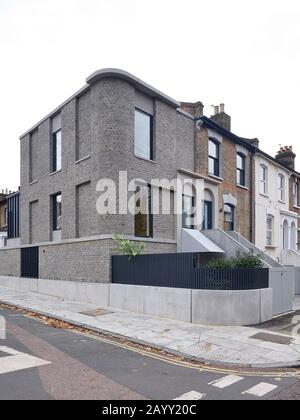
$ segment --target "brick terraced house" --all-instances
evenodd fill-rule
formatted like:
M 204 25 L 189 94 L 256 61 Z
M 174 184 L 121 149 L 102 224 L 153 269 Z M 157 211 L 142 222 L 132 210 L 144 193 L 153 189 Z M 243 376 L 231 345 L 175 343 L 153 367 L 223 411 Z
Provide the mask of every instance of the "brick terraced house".
M 111 255 L 116 252 L 115 233 L 144 245 L 144 253 L 165 253 L 188 252 L 202 253 L 205 257 L 203 261 L 213 256 L 235 256 L 237 252 L 253 249 L 263 259 L 266 266 L 277 267 L 283 262 L 281 253 L 270 252 L 270 228 L 267 211 L 263 218 L 256 218 L 259 171 L 257 162 L 262 158 L 275 164 L 285 176 L 286 185 L 298 183 L 300 175 L 279 159 L 275 159 L 260 151 L 258 140 L 239 137 L 231 132 L 231 120 L 222 103 L 210 118 L 204 116 L 202 103 L 178 102 L 127 72 L 115 69 L 105 69 L 92 73 L 85 86 L 21 136 L 21 193 L 12 199 L 8 243 L 6 248 L 0 251 L 0 274 L 11 276 L 27 275 L 28 260 L 35 269 L 34 276 L 46 279 L 109 283 L 111 279 Z M 125 212 L 119 197 L 129 186 L 132 194 L 147 190 L 147 205 L 150 209 L 155 195 L 161 202 L 166 194 L 172 198 L 170 215 L 151 211 L 146 215 Z M 104 179 L 114 181 L 117 188 L 116 212 L 111 211 L 101 215 L 98 211 L 98 201 L 103 189 L 99 182 Z M 298 224 L 300 209 L 293 200 L 285 210 Z M 173 180 L 190 180 L 191 184 L 181 190 L 174 184 L 162 183 L 162 179 Z M 288 204 L 292 196 L 286 187 L 283 203 Z M 184 214 L 177 214 L 174 210 L 178 202 Z M 192 207 L 195 215 L 196 224 L 190 223 Z M 120 171 L 126 172 L 126 184 L 120 177 Z M 279 235 L 272 237 L 279 248 Z M 194 184 L 199 180 L 199 189 L 195 191 Z M 295 259 L 299 255 L 295 246 Z

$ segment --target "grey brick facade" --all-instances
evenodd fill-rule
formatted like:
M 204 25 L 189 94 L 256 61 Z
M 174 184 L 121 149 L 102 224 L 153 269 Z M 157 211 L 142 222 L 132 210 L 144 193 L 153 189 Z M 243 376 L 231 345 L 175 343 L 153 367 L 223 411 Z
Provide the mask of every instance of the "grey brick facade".
M 178 110 L 179 104 L 154 89 L 150 89 L 143 83 L 122 74 L 101 73 L 90 80 L 89 84 L 62 106 L 43 120 L 21 138 L 21 246 L 40 245 L 40 277 L 44 278 L 98 281 L 109 282 L 110 256 L 116 246 L 112 240 L 94 240 L 100 235 L 111 235 L 115 233 L 134 237 L 134 216 L 130 214 L 122 215 L 99 215 L 96 210 L 96 204 L 99 194 L 96 190 L 97 183 L 100 179 L 107 178 L 114 180 L 118 185 L 119 171 L 128 171 L 128 181 L 139 177 L 149 183 L 152 178 L 159 179 L 166 178 L 171 180 L 177 177 L 177 169 L 182 168 L 190 171 L 194 171 L 194 119 Z M 134 153 L 134 114 L 136 107 L 151 107 L 154 121 L 154 160 L 149 161 L 136 157 Z M 145 245 L 145 252 L 176 252 L 176 216 L 155 215 L 153 219 L 153 239 Z M 51 119 L 61 112 L 62 136 L 62 170 L 52 174 Z M 52 242 L 52 219 L 51 196 L 60 191 L 62 195 L 62 220 L 61 243 Z

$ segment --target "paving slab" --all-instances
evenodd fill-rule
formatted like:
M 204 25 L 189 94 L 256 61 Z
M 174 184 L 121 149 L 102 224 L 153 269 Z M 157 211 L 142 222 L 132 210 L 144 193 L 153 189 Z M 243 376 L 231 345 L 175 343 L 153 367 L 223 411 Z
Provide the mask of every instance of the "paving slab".
M 56 297 L 44 295 L 34 292 L 18 291 L 0 286 L 0 302 L 8 304 L 62 320 L 100 332 L 104 332 L 112 335 L 125 337 L 129 340 L 141 343 L 176 354 L 208 363 L 235 366 L 253 366 L 257 368 L 300 366 L 300 336 L 294 336 L 291 344 L 281 344 L 271 343 L 251 338 L 254 334 L 261 332 L 261 328 L 251 327 L 228 327 L 196 325 L 184 322 L 137 314 L 105 307 L 100 308 L 94 304 L 67 301 Z M 92 317 L 81 312 L 104 310 L 103 315 Z

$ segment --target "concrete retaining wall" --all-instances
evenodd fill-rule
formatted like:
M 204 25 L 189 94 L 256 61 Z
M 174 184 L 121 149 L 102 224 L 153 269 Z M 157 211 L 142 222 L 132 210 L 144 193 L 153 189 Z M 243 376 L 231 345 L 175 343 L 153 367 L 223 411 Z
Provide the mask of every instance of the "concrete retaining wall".
M 300 295 L 300 267 L 295 267 L 295 293 L 296 295 Z
M 51 296 L 58 297 L 71 301 L 94 304 L 101 306 L 109 306 L 109 285 L 107 284 L 65 281 L 58 280 L 32 279 L 16 277 L 8 277 L 0 276 L 0 286 L 16 290 L 35 292 Z
M 125 310 L 132 312 L 199 324 L 222 325 L 252 325 L 267 321 L 272 318 L 272 304 L 273 294 L 272 289 L 268 289 L 245 291 L 216 291 L 183 289 L 111 284 L 85 283 L 66 281 L 60 281 L 37 279 L 29 279 L 10 277 L 0 277 L 0 286 L 6 287 L 17 290 L 26 290 L 63 298 L 67 300 L 94 304 L 100 307 L 110 307 Z
M 110 287 L 110 305 L 112 308 L 121 309 L 133 312 L 160 317 L 173 319 L 187 322 L 191 322 L 191 295 L 192 291 L 188 289 L 164 288 L 160 287 L 111 284 Z
M 284 269 L 276 268 L 271 268 L 269 272 L 269 287 L 273 289 L 273 315 L 277 315 L 285 313 L 293 310 L 293 306 L 295 291 L 295 281 L 294 268 L 282 268 Z
M 253 325 L 268 321 L 272 318 L 272 289 L 262 289 L 260 290 L 238 291 L 223 291 L 201 290 L 192 290 L 192 322 L 196 323 L 214 325 L 229 325 L 233 326 L 246 325 Z

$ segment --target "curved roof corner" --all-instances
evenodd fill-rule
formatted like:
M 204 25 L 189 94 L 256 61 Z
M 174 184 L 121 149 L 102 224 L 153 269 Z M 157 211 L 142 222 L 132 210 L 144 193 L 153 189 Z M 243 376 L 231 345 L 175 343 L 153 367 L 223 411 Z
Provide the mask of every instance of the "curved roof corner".
M 112 77 L 122 79 L 127 81 L 133 85 L 138 89 L 151 96 L 155 98 L 159 98 L 170 105 L 176 108 L 180 107 L 180 103 L 151 86 L 128 72 L 120 69 L 112 68 L 106 68 L 97 71 L 91 74 L 86 80 L 87 84 L 91 85 L 102 79 L 106 78 L 110 78 Z

